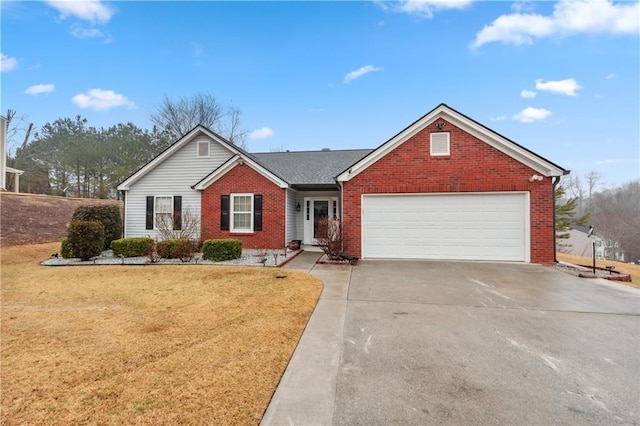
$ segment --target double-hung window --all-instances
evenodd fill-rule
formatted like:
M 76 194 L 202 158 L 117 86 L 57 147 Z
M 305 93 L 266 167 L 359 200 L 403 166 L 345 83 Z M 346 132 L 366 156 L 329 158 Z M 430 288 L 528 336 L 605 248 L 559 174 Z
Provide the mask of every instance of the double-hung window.
M 173 229 L 173 197 L 169 196 L 155 196 L 155 229 Z
M 231 232 L 253 232 L 253 194 L 231 194 Z
M 220 229 L 237 233 L 251 233 L 257 231 L 262 231 L 262 222 L 263 196 L 259 194 L 247 193 L 233 193 L 231 194 L 225 194 L 221 195 L 221 206 Z
M 161 229 L 166 230 L 180 230 L 182 226 L 182 196 L 147 196 L 146 201 L 146 224 L 145 229 L 150 230 L 157 230 Z

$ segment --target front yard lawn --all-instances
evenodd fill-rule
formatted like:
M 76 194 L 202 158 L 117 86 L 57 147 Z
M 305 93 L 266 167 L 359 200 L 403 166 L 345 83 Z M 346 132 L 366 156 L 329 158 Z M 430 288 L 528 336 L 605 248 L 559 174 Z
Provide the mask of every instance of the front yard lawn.
M 3 247 L 1 263 L 1 400 L 3 424 L 87 424 L 257 424 L 267 406 L 320 295 L 322 285 L 320 281 L 305 274 L 277 268 L 206 266 L 96 266 L 53 268 L 40 266 L 39 262 L 59 250 L 59 243 L 25 246 Z

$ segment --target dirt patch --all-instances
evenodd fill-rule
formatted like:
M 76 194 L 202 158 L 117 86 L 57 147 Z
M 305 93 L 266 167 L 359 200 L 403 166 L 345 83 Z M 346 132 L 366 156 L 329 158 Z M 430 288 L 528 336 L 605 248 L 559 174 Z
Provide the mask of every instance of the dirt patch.
M 314 308 L 322 288 L 320 280 L 303 273 L 272 268 L 205 266 L 88 266 L 80 268 L 46 268 L 37 263 L 57 248 L 58 243 L 3 248 L 1 276 L 2 288 L 0 359 L 2 365 L 1 424 L 201 424 L 249 425 L 259 423 Z
M 60 241 L 66 234 L 73 213 L 77 207 L 85 205 L 115 205 L 123 209 L 122 201 L 112 200 L 73 198 L 31 194 L 19 194 L 7 192 L 0 192 L 0 222 L 1 228 L 0 243 L 2 247 L 15 245 L 41 243 Z

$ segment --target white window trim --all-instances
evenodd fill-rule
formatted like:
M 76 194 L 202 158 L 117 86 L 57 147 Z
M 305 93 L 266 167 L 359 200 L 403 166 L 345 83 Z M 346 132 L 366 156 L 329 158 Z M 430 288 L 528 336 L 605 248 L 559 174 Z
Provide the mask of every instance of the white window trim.
M 170 214 L 171 220 L 170 218 L 171 229 L 173 229 L 173 219 L 174 207 L 173 209 L 174 201 L 174 196 L 172 195 L 157 195 L 155 196 L 154 197 L 154 205 L 153 218 L 154 216 L 153 229 L 155 230 L 159 230 L 157 217 L 158 213 L 157 200 L 159 198 L 170 198 L 171 200 L 171 206 L 169 214 Z
M 210 157 L 210 153 L 211 147 L 210 141 L 206 140 L 201 140 L 197 142 L 197 158 L 208 158 Z M 200 148 L 201 144 L 207 144 L 207 154 L 205 155 L 200 155 Z
M 254 193 L 230 193 L 230 215 L 229 219 L 230 223 L 230 232 L 235 233 L 254 233 Z M 237 197 L 246 197 L 250 197 L 251 205 L 249 213 L 250 217 L 250 225 L 249 229 L 235 229 L 234 212 L 234 199 Z M 248 212 L 240 212 L 245 214 Z
M 450 132 L 435 132 L 430 134 L 430 155 L 433 156 L 450 156 Z M 447 149 L 446 153 L 438 152 L 434 152 L 433 148 L 434 146 L 434 135 L 446 135 Z

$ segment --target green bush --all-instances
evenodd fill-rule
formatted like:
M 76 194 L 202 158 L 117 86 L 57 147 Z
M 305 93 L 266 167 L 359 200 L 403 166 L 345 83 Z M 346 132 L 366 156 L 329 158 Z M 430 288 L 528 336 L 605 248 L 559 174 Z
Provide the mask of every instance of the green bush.
M 74 257 L 67 237 L 64 237 L 61 241 L 60 255 L 61 257 L 66 259 Z
M 111 249 L 113 250 L 114 256 L 134 257 L 141 256 L 146 256 L 153 252 L 154 246 L 154 242 L 152 238 L 140 237 L 138 238 L 123 238 L 115 240 L 111 242 Z
M 102 251 L 104 242 L 104 227 L 101 222 L 91 221 L 72 221 L 69 227 L 68 236 L 68 243 L 70 246 L 73 257 L 77 257 L 83 260 L 89 260 L 91 257 L 100 255 Z
M 242 241 L 237 239 L 216 239 L 212 240 L 206 240 L 203 244 L 202 250 L 203 254 L 203 260 L 222 261 L 240 258 L 242 253 Z
M 122 237 L 123 227 L 122 220 L 119 207 L 115 206 L 97 205 L 92 205 L 88 206 L 81 206 L 76 209 L 72 216 L 71 221 L 93 221 L 103 223 L 105 235 L 104 241 L 103 250 L 109 249 L 112 241 L 116 240 Z
M 179 259 L 185 262 L 191 261 L 199 245 L 199 241 L 194 241 L 184 238 L 179 238 L 158 242 L 156 245 L 156 252 L 160 257 L 170 259 Z

